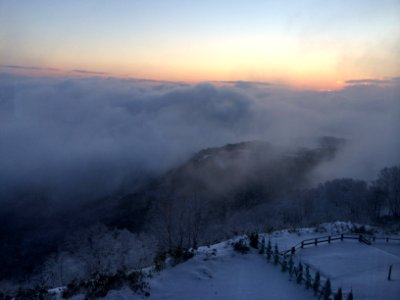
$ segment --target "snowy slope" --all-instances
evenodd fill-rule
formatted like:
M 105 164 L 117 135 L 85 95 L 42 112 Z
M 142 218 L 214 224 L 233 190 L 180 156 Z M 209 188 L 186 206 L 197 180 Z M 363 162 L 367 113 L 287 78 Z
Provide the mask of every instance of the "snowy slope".
M 286 300 L 293 299 L 294 295 L 299 300 L 312 298 L 311 292 L 293 282 L 289 281 L 287 274 L 281 273 L 279 268 L 268 262 L 254 250 L 246 255 L 235 253 L 227 243 L 222 243 L 209 248 L 205 247 L 199 248 L 199 254 L 189 261 L 155 275 L 150 281 L 151 290 L 149 299 L 159 300 L 163 299 L 205 300 L 245 299 L 262 300 L 269 299 Z M 141 299 L 139 295 L 134 295 L 128 290 L 110 292 L 106 299 Z M 212 255 L 212 249 L 217 249 L 216 256 Z
M 232 240 L 206 247 L 200 247 L 193 258 L 174 267 L 169 267 L 158 273 L 153 273 L 148 280 L 150 285 L 150 299 L 198 300 L 249 299 L 313 299 L 313 293 L 289 279 L 289 274 L 280 272 L 280 267 L 274 265 L 253 249 L 248 254 L 242 255 L 232 250 Z M 316 246 L 311 246 L 297 251 L 294 257 L 295 263 L 299 261 L 310 266 L 313 270 L 319 270 L 324 278 L 331 278 L 333 293 L 341 286 L 346 294 L 351 288 L 356 299 L 379 299 L 396 300 L 400 298 L 400 242 L 387 243 L 383 241 L 377 242 L 367 245 L 354 240 L 344 240 Z M 318 233 L 314 228 L 306 228 L 293 231 L 283 230 L 259 236 L 267 241 L 271 239 L 273 246 L 276 242 L 281 250 L 286 250 L 305 239 L 314 238 L 348 230 L 346 223 L 323 224 Z M 105 299 L 143 299 L 143 296 L 135 294 L 127 288 L 119 291 L 111 291 Z M 392 280 L 387 280 L 388 265 L 393 265 Z M 83 299 L 83 296 L 75 296 L 73 300 Z

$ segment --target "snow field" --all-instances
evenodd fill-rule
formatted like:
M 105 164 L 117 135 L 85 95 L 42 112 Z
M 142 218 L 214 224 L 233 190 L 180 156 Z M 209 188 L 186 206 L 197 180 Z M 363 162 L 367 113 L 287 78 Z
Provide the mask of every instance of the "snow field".
M 235 253 L 230 245 L 226 242 L 208 248 L 204 247 L 199 248 L 198 254 L 192 259 L 184 263 L 156 274 L 150 279 L 151 293 L 149 299 L 162 300 L 172 299 L 177 300 L 224 300 L 228 299 L 239 300 L 245 299 L 262 300 L 268 299 L 285 300 L 292 300 L 294 296 L 299 300 L 312 299 L 311 291 L 306 291 L 304 287 L 290 281 L 288 275 L 281 272 L 279 267 L 267 262 L 255 249 L 244 255 Z M 128 291 L 111 291 L 106 299 L 141 299 L 140 295 L 135 295 Z
M 329 243 L 312 247 L 307 247 L 297 252 L 295 256 L 297 261 L 301 261 L 314 269 L 320 270 L 321 274 L 331 280 L 333 291 L 340 287 L 346 292 L 352 289 L 356 299 L 375 299 L 398 300 L 400 297 L 400 264 L 400 257 L 382 249 L 374 246 L 374 243 L 370 246 L 356 241 L 345 241 Z M 387 277 L 390 264 L 393 265 L 392 281 L 388 281 Z M 400 247 L 400 245 L 391 244 L 389 248 Z

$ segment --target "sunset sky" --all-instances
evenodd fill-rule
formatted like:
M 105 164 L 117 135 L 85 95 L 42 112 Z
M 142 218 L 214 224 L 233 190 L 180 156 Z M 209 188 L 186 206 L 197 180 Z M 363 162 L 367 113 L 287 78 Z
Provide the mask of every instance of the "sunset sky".
M 193 82 L 241 80 L 246 81 L 263 81 L 303 88 L 322 89 L 340 88 L 347 80 L 374 79 L 388 79 L 400 76 L 400 0 L 334 0 L 330 1 L 292 0 L 269 1 L 203 0 L 145 0 L 108 0 L 67 1 L 47 0 L 0 0 L 0 73 L 12 73 L 41 76 L 110 76 Z

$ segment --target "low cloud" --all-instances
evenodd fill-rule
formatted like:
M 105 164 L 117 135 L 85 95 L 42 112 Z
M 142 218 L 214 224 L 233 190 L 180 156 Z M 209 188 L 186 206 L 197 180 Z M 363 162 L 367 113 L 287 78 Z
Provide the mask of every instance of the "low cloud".
M 399 77 L 392 77 L 394 78 L 384 79 L 357 79 L 349 80 L 345 81 L 346 84 L 351 85 L 374 85 L 387 84 L 394 83 L 399 81 Z
M 55 79 L 31 78 L 2 75 L 0 79 L 0 192 L 3 196 L 20 187 L 39 187 L 45 189 L 56 199 L 90 199 L 112 193 L 118 190 L 129 190 L 135 181 L 147 174 L 159 174 L 184 161 L 202 148 L 257 139 L 267 140 L 274 144 L 308 146 L 315 137 L 329 135 L 345 138 L 349 141 L 346 148 L 339 154 L 335 161 L 321 166 L 316 172 L 318 180 L 348 176 L 367 179 L 373 179 L 380 168 L 399 163 L 400 147 L 398 132 L 400 125 L 400 85 L 383 87 L 371 85 L 365 86 L 352 85 L 342 90 L 330 92 L 295 91 L 269 86 L 265 88 L 250 86 L 243 89 L 240 85 L 217 86 L 212 84 L 189 85 L 177 83 L 106 78 Z
M 228 85 L 239 88 L 246 89 L 262 87 L 267 87 L 272 85 L 273 84 L 269 82 L 251 81 L 219 81 L 215 82 L 218 84 L 219 83 Z
M 104 72 L 100 72 L 88 70 L 78 69 L 73 69 L 72 72 L 84 74 L 95 75 L 106 75 L 110 73 Z
M 10 69 L 27 70 L 45 71 L 59 71 L 59 69 L 53 68 L 48 68 L 32 66 L 28 66 L 14 65 L 0 65 L 1 68 Z

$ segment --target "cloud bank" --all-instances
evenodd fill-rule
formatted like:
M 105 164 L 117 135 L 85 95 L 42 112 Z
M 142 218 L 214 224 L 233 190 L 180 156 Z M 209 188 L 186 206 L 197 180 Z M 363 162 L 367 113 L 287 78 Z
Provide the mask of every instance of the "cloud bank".
M 137 179 L 150 174 L 159 174 L 185 160 L 202 148 L 258 139 L 281 145 L 308 145 L 316 136 L 329 135 L 346 138 L 348 142 L 346 147 L 334 161 L 321 166 L 316 175 L 319 180 L 346 176 L 372 180 L 380 169 L 400 162 L 400 140 L 397 135 L 400 124 L 400 86 L 353 85 L 339 91 L 328 92 L 298 91 L 266 85 L 238 85 L 216 86 L 212 84 L 184 85 L 179 83 L 101 78 L 62 79 L 17 77 L 3 74 L 0 78 L 0 191 L 4 200 L 11 191 L 34 187 L 43 188 L 56 199 L 90 199 L 107 195 L 118 190 L 129 190 Z

